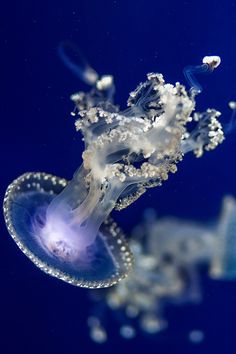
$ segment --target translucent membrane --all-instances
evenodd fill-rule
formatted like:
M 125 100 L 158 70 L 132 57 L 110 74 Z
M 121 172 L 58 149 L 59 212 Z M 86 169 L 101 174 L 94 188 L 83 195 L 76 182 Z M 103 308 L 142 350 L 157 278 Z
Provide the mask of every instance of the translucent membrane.
M 47 215 L 46 213 L 48 206 L 54 197 L 60 193 L 69 182 L 64 179 L 44 173 L 25 173 L 10 184 L 6 192 L 4 200 L 4 214 L 7 227 L 10 234 L 19 247 L 23 252 L 35 265 L 48 274 L 74 285 L 83 287 L 92 288 L 107 287 L 116 283 L 127 275 L 132 265 L 132 255 L 121 231 L 111 218 L 102 224 L 93 243 L 81 250 L 73 235 L 67 232 L 66 228 L 55 225 L 55 229 L 51 232 L 45 229 Z
M 226 280 L 235 280 L 236 276 L 236 203 L 235 199 L 231 196 L 225 196 L 223 202 L 221 216 L 217 225 L 215 242 L 213 252 L 212 262 L 210 272 L 211 276 L 214 278 Z

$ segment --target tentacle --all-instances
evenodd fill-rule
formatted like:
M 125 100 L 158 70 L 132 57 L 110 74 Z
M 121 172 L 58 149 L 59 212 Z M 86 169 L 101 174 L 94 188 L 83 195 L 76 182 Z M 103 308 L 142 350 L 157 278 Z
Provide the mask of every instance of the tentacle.
M 228 123 L 224 124 L 224 130 L 225 134 L 229 134 L 233 132 L 236 128 L 236 103 L 235 101 L 230 101 L 229 103 L 229 107 L 232 109 L 232 113 L 230 119 Z
M 82 54 L 79 49 L 76 45 L 70 42 L 61 42 L 58 47 L 58 52 L 59 56 L 62 61 L 71 71 L 74 74 L 81 80 L 87 84 L 92 86 L 93 85 L 97 82 L 99 76 L 95 70 L 91 67 Z
M 199 82 L 196 78 L 195 75 L 196 75 L 204 73 L 209 73 L 219 66 L 221 60 L 219 56 L 205 56 L 202 61 L 202 65 L 193 66 L 189 66 L 185 67 L 183 71 L 186 79 L 191 87 L 190 91 L 191 90 L 194 94 L 198 94 L 202 91 L 202 87 Z

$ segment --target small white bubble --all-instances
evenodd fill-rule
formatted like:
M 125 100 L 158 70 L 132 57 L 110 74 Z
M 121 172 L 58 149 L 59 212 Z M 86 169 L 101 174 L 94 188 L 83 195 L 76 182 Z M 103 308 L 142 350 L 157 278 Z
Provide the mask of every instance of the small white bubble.
M 101 326 L 97 325 L 98 326 L 91 327 L 90 334 L 91 339 L 95 342 L 98 343 L 102 344 L 102 343 L 106 342 L 107 338 L 107 334 L 106 332 Z
M 204 333 L 200 330 L 192 330 L 189 334 L 189 340 L 194 343 L 201 343 L 204 339 Z
M 136 333 L 135 329 L 131 326 L 129 325 L 125 325 L 120 328 L 120 332 L 121 336 L 127 339 L 131 339 L 135 337 Z
M 236 102 L 234 101 L 230 101 L 229 103 L 229 107 L 233 110 L 236 109 Z
M 165 320 L 161 319 L 160 319 L 153 314 L 147 314 L 141 318 L 141 320 L 140 324 L 142 329 L 146 332 L 151 334 L 156 333 L 161 331 L 167 327 L 167 323 Z

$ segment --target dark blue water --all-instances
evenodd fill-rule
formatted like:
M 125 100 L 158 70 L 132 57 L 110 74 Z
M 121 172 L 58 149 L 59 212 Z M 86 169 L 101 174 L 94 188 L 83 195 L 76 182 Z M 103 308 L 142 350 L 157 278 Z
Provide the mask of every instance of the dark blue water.
M 70 73 L 58 58 L 57 49 L 60 41 L 69 40 L 77 44 L 97 71 L 114 75 L 116 84 L 116 100 L 124 108 L 128 94 L 145 76 L 146 72 L 155 71 L 163 73 L 168 82 L 180 81 L 185 83 L 182 71 L 187 64 L 198 64 L 204 55 L 221 55 L 222 65 L 211 75 L 201 76 L 201 83 L 204 89 L 198 100 L 199 108 L 215 107 L 222 112 L 222 122 L 228 122 L 230 114 L 227 101 L 236 100 L 236 85 L 235 74 L 236 52 L 235 45 L 236 1 L 169 1 L 146 0 L 126 1 L 99 0 L 41 1 L 13 1 L 2 4 L 0 13 L 1 65 L 1 96 L 0 113 L 1 119 L 0 140 L 1 146 L 0 163 L 1 199 L 7 186 L 14 178 L 27 171 L 43 171 L 70 178 L 81 162 L 82 144 L 79 135 L 74 132 L 73 120 L 68 113 L 74 108 L 69 99 L 70 94 L 87 86 Z M 134 353 L 185 354 L 227 354 L 236 353 L 235 334 L 236 300 L 236 282 L 222 283 L 203 278 L 203 302 L 197 306 L 173 307 L 168 309 L 169 328 L 167 332 L 153 337 L 142 335 L 132 341 L 126 341 L 120 338 L 117 332 L 117 324 L 112 318 L 108 319 L 113 336 L 102 346 L 90 342 L 86 321 L 91 305 L 87 297 L 87 290 L 73 287 L 45 275 L 32 264 L 18 249 L 9 236 L 1 218 L 0 257 L 0 299 L 0 353 L 7 354 L 35 353 L 54 354 Z M 174 215 L 184 218 L 211 220 L 218 216 L 222 197 L 226 194 L 236 195 L 236 132 L 232 132 L 221 147 L 198 160 L 188 155 L 179 166 L 179 172 L 171 177 L 161 188 L 153 189 L 126 210 L 113 214 L 127 234 L 140 221 L 144 208 L 152 206 L 162 215 Z M 193 345 L 187 339 L 188 332 L 196 328 L 205 331 L 205 339 L 201 344 Z

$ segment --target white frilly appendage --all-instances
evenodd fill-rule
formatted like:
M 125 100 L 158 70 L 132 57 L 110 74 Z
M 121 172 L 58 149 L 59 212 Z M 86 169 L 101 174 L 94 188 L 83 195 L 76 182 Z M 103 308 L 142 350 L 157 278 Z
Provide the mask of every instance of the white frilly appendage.
M 128 108 L 122 112 L 112 102 L 112 94 L 114 90 L 113 77 L 107 75 L 100 78 L 89 93 L 80 92 L 71 96 L 76 106 L 76 110 L 73 115 L 79 114 L 75 123 L 77 131 L 82 132 L 85 145 L 83 156 L 83 164 L 75 174 L 73 179 L 61 194 L 53 200 L 47 211 L 47 222 L 54 224 L 57 217 L 70 228 L 72 234 L 76 234 L 78 247 L 82 249 L 93 243 L 100 226 L 114 208 L 120 210 L 128 206 L 141 196 L 148 188 L 162 185 L 163 181 L 167 180 L 169 173 L 174 173 L 177 169 L 176 165 L 183 157 L 186 152 L 193 151 L 198 158 L 206 150 L 212 150 L 223 141 L 224 137 L 221 125 L 218 120 L 220 113 L 212 109 L 202 113 L 195 112 L 195 94 L 186 91 L 185 87 L 178 83 L 174 85 L 165 84 L 162 74 L 149 73 L 144 83 L 139 84 L 135 91 L 131 92 L 128 101 Z M 191 130 L 187 127 L 191 121 Z

